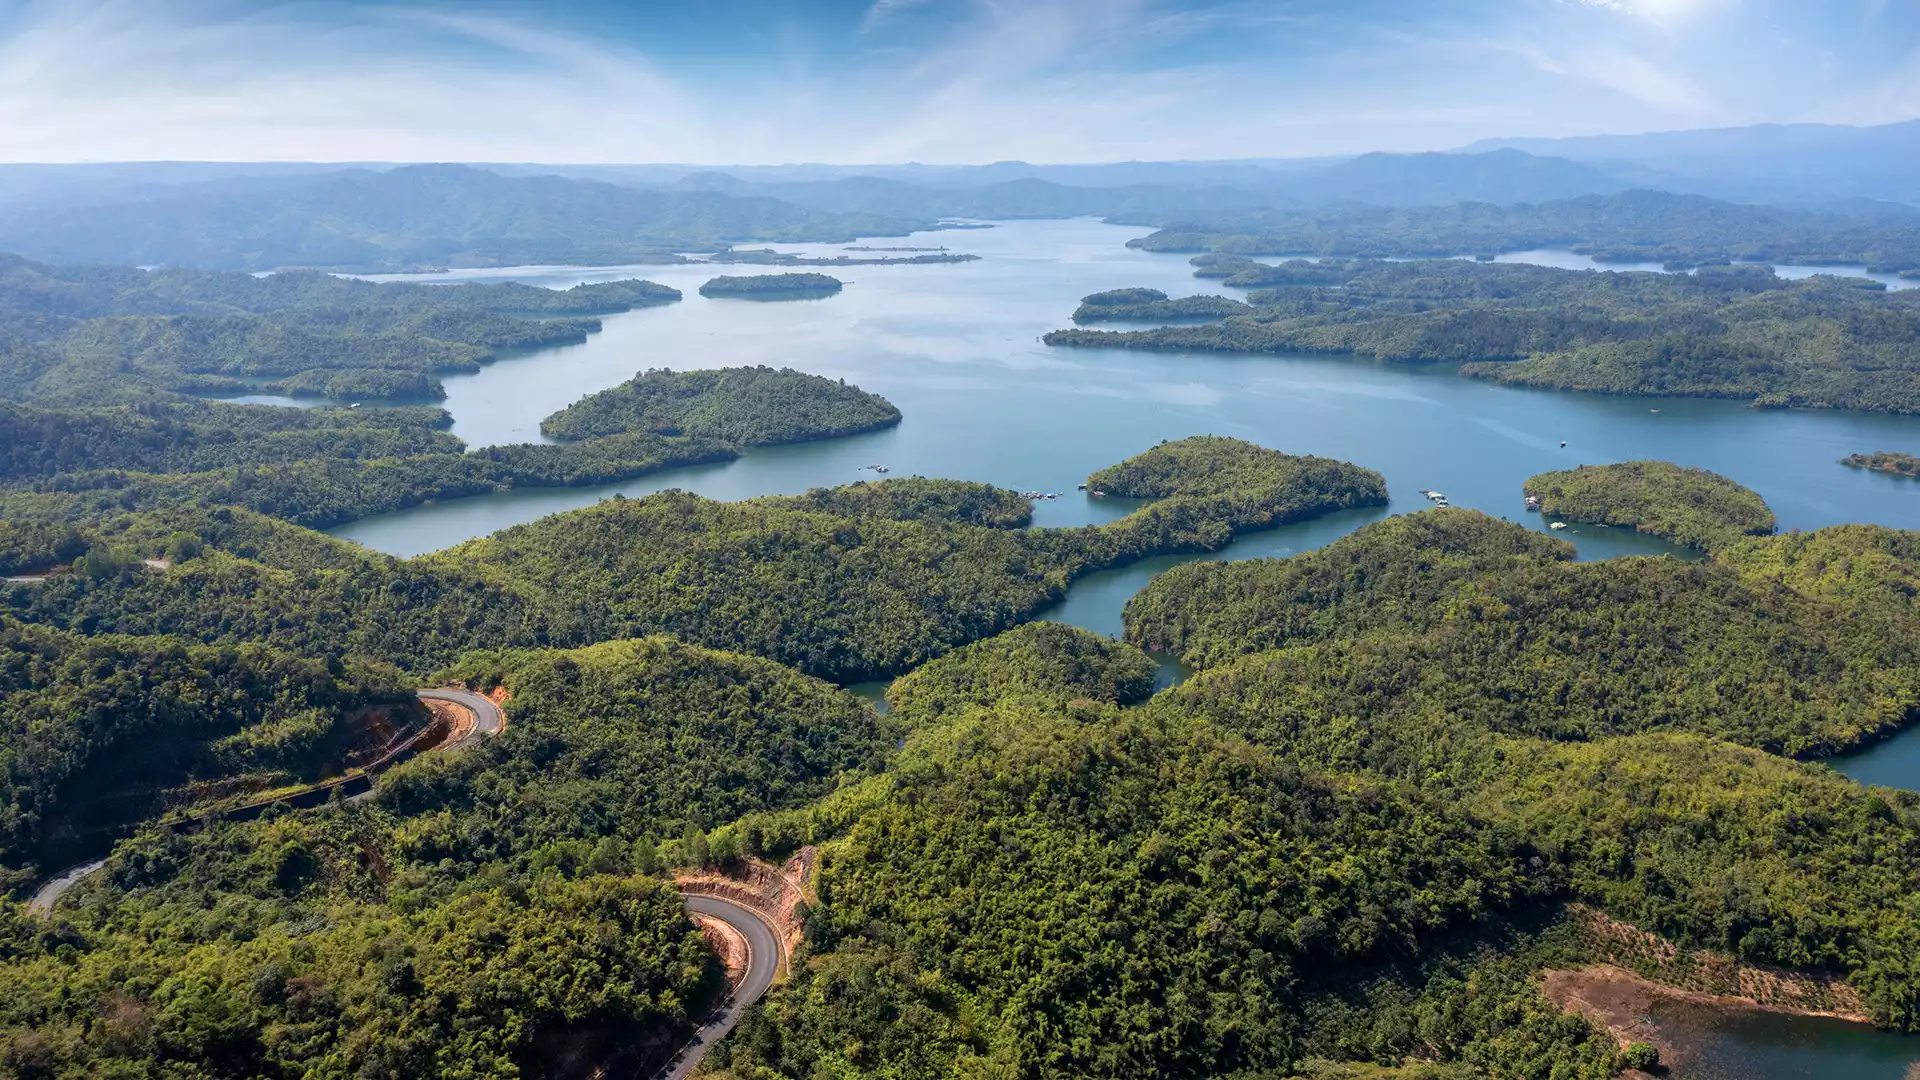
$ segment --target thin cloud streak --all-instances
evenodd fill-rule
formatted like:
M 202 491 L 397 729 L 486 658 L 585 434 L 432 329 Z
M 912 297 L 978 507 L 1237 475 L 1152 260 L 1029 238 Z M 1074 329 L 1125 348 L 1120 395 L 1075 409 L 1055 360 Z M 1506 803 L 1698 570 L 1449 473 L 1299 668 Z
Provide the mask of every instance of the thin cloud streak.
M 1450 148 L 1488 135 L 1571 134 L 1802 119 L 1881 122 L 1920 115 L 1920 11 L 1872 0 L 1833 0 L 1855 18 L 1811 17 L 1785 0 L 1153 0 L 879 0 L 836 21 L 808 7 L 767 8 L 807 22 L 804 34 L 760 36 L 757 53 L 717 15 L 694 41 L 660 46 L 644 27 L 615 32 L 604 8 L 564 4 L 565 20 L 491 3 L 266 3 L 237 0 L 0 0 L 0 160 L 156 159 L 663 161 L 752 163 L 1257 157 Z M 840 27 L 821 54 L 817 27 Z M 1738 59 L 1765 49 L 1764 71 Z

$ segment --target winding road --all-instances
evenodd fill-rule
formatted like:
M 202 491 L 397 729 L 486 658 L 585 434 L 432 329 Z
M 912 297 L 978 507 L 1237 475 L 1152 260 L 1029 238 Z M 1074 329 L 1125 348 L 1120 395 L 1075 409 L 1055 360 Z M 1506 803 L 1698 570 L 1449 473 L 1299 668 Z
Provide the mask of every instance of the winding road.
M 485 696 L 468 691 L 451 689 L 425 689 L 416 691 L 416 697 L 424 701 L 446 701 L 467 709 L 474 717 L 474 728 L 462 737 L 436 748 L 443 751 L 469 745 L 499 733 L 504 728 L 505 718 L 499 706 Z M 42 885 L 28 903 L 29 911 L 41 914 L 50 913 L 64 894 L 104 866 L 105 859 L 95 859 L 66 869 Z M 287 797 L 291 798 L 305 792 L 296 792 Z
M 744 906 L 715 896 L 691 895 L 684 898 L 689 912 L 719 920 L 739 931 L 747 941 L 749 951 L 746 976 L 725 1003 L 697 1031 L 694 1036 L 669 1067 L 657 1074 L 657 1080 L 683 1080 L 690 1075 L 709 1048 L 732 1030 L 746 1010 L 767 991 L 782 964 L 784 950 L 781 940 L 763 918 Z

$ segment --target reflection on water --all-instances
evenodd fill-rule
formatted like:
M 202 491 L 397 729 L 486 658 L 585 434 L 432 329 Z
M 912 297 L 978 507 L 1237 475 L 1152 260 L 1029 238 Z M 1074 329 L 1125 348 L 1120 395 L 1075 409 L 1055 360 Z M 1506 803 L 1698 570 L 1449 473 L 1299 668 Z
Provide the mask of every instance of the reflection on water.
M 1669 1074 L 1676 1080 L 1920 1080 L 1920 1039 L 1833 1019 L 1725 1009 L 1677 1001 L 1659 1000 L 1648 1007 L 1653 1021 L 1679 1043 Z

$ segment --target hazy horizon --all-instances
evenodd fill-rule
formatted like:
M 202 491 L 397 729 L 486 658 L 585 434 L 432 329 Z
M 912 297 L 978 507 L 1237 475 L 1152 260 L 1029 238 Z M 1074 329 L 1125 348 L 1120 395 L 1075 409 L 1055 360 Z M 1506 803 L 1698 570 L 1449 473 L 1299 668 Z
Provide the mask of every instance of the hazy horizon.
M 1272 159 L 1455 149 L 1481 139 L 1636 133 L 1781 123 L 1883 124 L 1920 117 L 1920 9 L 1883 0 L 1798 4 L 1780 0 L 1128 0 L 813 0 L 721 0 L 682 10 L 579 0 L 540 5 L 521 0 L 282 2 L 275 0 L 0 0 L 0 161 L 15 163 L 171 161 L 356 163 L 438 161 L 559 164 L 1082 163 Z

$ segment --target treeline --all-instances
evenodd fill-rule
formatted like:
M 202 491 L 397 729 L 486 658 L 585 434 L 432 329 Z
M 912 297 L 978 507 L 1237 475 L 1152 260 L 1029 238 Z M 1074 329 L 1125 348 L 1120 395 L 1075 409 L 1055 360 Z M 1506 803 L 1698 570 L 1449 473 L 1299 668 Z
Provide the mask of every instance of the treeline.
M 553 438 L 582 439 L 632 432 L 709 437 L 744 447 L 788 443 L 846 436 L 897 424 L 902 415 L 888 400 L 846 383 L 789 369 L 757 366 L 680 372 L 658 369 L 641 372 L 626 383 L 588 396 L 541 421 L 541 433 Z
M 1383 258 L 1424 258 L 1490 254 L 1564 247 L 1601 261 L 1672 263 L 1689 267 L 1743 261 L 1814 265 L 1859 264 L 1888 274 L 1920 268 L 1920 230 L 1908 223 L 1824 211 L 1725 203 L 1703 197 L 1643 190 L 1515 205 L 1480 203 L 1393 208 L 1349 203 L 1315 210 L 1265 210 L 1224 215 L 1209 223 L 1172 226 L 1129 244 L 1147 251 Z
M 1462 374 L 1512 383 L 1615 393 L 1749 398 L 1757 405 L 1845 408 L 1890 412 L 1920 412 L 1920 298 L 1868 282 L 1826 277 L 1787 282 L 1761 267 L 1706 270 L 1690 275 L 1574 271 L 1532 266 L 1433 260 L 1300 262 L 1236 271 L 1227 280 L 1271 285 L 1249 297 L 1253 310 L 1216 325 L 1168 327 L 1137 331 L 1059 330 L 1044 338 L 1052 345 L 1262 353 L 1313 352 L 1355 354 L 1389 361 L 1463 363 Z
M 314 656 L 365 655 L 423 670 L 480 644 L 568 646 L 658 633 L 779 660 L 821 677 L 850 681 L 903 671 L 945 651 L 1014 625 L 1057 598 L 1075 576 L 1156 554 L 1219 549 L 1241 532 L 1386 500 L 1380 476 L 1336 461 L 1253 450 L 1228 440 L 1168 444 L 1142 456 L 1151 472 L 1173 458 L 1207 475 L 1171 484 L 1168 495 L 1107 526 L 1044 530 L 1016 529 L 1011 495 L 983 499 L 976 484 L 910 480 L 903 499 L 890 498 L 891 482 L 856 486 L 852 493 L 721 503 L 674 491 L 557 515 L 418 560 L 340 559 L 299 549 L 276 567 L 232 555 L 207 536 L 207 553 L 166 574 L 70 575 L 11 591 L 9 605 L 26 618 L 103 630 L 176 633 L 211 642 L 259 639 Z
M 1685 546 L 1708 550 L 1722 548 L 1748 537 L 1771 535 L 1776 529 L 1775 515 L 1758 494 L 1717 473 L 1658 461 L 1635 461 L 1612 465 L 1583 467 L 1534 475 L 1524 485 L 1525 495 L 1540 498 L 1540 512 L 1572 521 L 1631 527 Z

